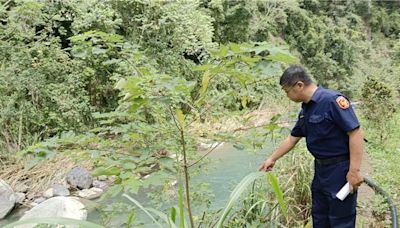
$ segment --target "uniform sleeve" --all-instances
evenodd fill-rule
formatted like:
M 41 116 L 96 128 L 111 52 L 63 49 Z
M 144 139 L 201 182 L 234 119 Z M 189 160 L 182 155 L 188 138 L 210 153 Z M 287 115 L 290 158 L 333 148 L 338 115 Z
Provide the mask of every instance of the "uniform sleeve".
M 335 98 L 337 100 L 333 99 L 330 106 L 331 106 L 331 111 L 333 120 L 337 126 L 339 126 L 343 131 L 348 132 L 349 132 L 359 127 L 360 125 L 355 113 L 347 98 L 342 97 L 344 96 L 339 96 Z
M 298 116 L 298 119 L 295 125 L 291 131 L 291 135 L 295 137 L 305 137 L 304 126 L 304 117 L 302 116 L 302 112 L 300 112 Z

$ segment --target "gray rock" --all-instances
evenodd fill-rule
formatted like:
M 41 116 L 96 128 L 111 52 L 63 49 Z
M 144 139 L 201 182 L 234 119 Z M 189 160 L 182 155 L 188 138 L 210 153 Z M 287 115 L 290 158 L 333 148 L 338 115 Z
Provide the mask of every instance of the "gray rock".
M 58 184 L 53 186 L 53 195 L 56 196 L 69 196 L 70 194 L 70 192 L 67 187 Z
M 97 180 L 93 181 L 93 187 L 98 188 L 104 190 L 106 190 L 108 188 L 108 184 L 104 181 L 100 181 Z
M 25 214 L 20 220 L 36 218 L 49 218 L 47 217 L 55 218 L 59 217 L 76 219 L 79 220 L 86 220 L 87 216 L 87 211 L 82 203 L 74 197 L 65 197 L 60 196 L 56 197 L 53 197 L 34 207 L 30 210 L 25 213 Z M 16 228 L 33 228 L 38 224 L 27 224 L 25 225 L 20 225 Z
M 15 193 L 16 201 L 16 203 L 21 204 L 23 204 L 21 203 L 25 200 L 26 196 L 25 193 L 17 192 L 19 193 Z
M 67 173 L 66 179 L 69 185 L 74 188 L 85 189 L 87 189 L 91 187 L 93 180 L 92 176 L 91 175 L 86 169 L 80 167 L 76 167 Z
M 89 199 L 89 200 L 97 198 L 101 196 L 103 192 L 103 190 L 102 189 L 93 187 L 93 188 L 88 189 L 84 189 L 78 192 L 78 196 L 83 198 L 85 199 Z
M 15 194 L 14 193 L 10 186 L 7 183 L 0 179 L 0 219 L 3 219 L 13 208 L 15 204 L 16 200 Z

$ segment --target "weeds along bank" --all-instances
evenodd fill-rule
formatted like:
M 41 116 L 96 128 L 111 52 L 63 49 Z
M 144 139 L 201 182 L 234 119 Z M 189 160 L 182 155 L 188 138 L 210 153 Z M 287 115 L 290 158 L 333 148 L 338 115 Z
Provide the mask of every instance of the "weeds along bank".
M 368 139 L 368 143 L 366 143 L 366 149 L 371 161 L 370 162 L 373 168 L 373 172 L 372 176 L 376 181 L 392 198 L 396 206 L 399 207 L 400 203 L 399 197 L 400 183 L 397 177 L 399 157 L 398 157 L 400 145 L 398 140 L 399 132 L 397 128 L 400 118 L 398 110 L 391 119 L 387 120 L 385 129 L 380 128 L 376 129 L 372 128 L 367 128 L 366 137 Z M 382 224 L 390 224 L 389 219 L 389 212 L 388 205 L 382 197 L 375 197 L 372 204 L 370 205 L 370 209 L 376 220 Z M 384 138 L 382 142 L 380 138 L 383 132 Z

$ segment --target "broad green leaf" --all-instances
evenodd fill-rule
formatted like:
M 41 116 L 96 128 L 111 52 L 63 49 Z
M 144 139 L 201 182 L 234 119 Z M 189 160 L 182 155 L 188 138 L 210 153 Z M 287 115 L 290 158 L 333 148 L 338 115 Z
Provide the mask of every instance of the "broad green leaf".
M 223 211 L 222 215 L 220 217 L 216 226 L 218 228 L 222 227 L 222 225 L 235 203 L 239 202 L 240 197 L 246 190 L 249 185 L 256 179 L 261 176 L 265 175 L 265 172 L 252 172 L 242 179 L 241 181 L 235 188 L 230 195 L 229 200 Z
M 87 57 L 87 51 L 85 50 L 84 50 L 77 52 L 78 51 L 74 51 L 73 50 L 72 55 L 77 58 L 81 58 L 83 59 Z
M 234 71 L 231 73 L 234 78 L 243 86 L 245 86 L 247 82 L 251 80 L 251 76 L 250 75 L 241 73 L 237 71 Z
M 169 171 L 175 171 L 175 160 L 171 158 L 167 157 L 163 157 L 158 160 L 158 161 L 160 165 L 161 170 L 162 169 L 165 169 Z
M 185 129 L 185 118 L 183 113 L 181 109 L 177 109 L 176 112 L 176 116 L 182 130 Z
M 171 209 L 171 219 L 173 222 L 174 224 L 176 220 L 176 212 L 177 214 L 176 209 L 177 208 L 173 207 Z
M 104 198 L 108 196 L 112 198 L 113 197 L 114 197 L 120 193 L 123 189 L 123 186 L 119 184 L 117 184 L 112 186 L 107 190 L 106 194 L 103 194 L 102 198 Z
M 269 50 L 272 46 L 270 44 L 264 43 L 256 43 L 254 47 L 247 48 L 246 50 L 249 52 L 250 52 L 254 51 L 256 55 L 260 54 L 261 52 Z
M 95 47 L 93 47 L 92 50 L 92 54 L 94 55 L 98 55 L 106 53 L 108 50 L 106 49 Z
M 288 51 L 278 47 L 274 47 L 270 49 L 269 48 L 270 54 L 265 58 L 268 60 L 269 60 L 286 63 L 291 64 L 298 63 L 298 59 L 292 55 Z
M 210 76 L 208 72 L 205 72 L 202 79 L 202 86 L 199 91 L 199 97 L 196 102 L 196 104 L 200 104 L 201 102 L 204 98 L 206 92 L 208 88 L 210 79 Z
M 150 185 L 157 186 L 162 185 L 169 179 L 171 179 L 171 176 L 166 173 L 167 172 L 162 171 L 158 171 L 153 173 L 149 175 L 149 177 L 143 180 L 143 187 L 149 187 Z
M 139 180 L 133 177 L 131 177 L 131 178 L 124 182 L 123 181 L 124 188 L 126 192 L 129 192 L 133 194 L 137 194 L 139 190 L 142 185 L 142 182 Z
M 267 61 L 259 61 L 254 68 L 255 70 L 260 72 L 261 75 L 266 76 L 273 76 L 280 75 L 282 72 L 281 67 L 281 63 L 277 62 Z
M 9 224 L 4 226 L 3 228 L 13 228 L 21 225 L 32 224 L 30 225 L 41 224 L 62 225 L 69 225 L 88 228 L 104 228 L 103 226 L 93 223 L 86 221 L 79 220 L 68 218 L 34 218 L 32 219 L 26 219 Z
M 141 79 L 140 79 L 136 77 L 130 77 L 127 81 L 124 86 L 124 89 L 126 93 L 129 93 L 131 98 L 137 98 L 142 95 L 143 95 L 144 92 L 142 88 L 139 84 L 141 83 Z
M 114 59 L 110 59 L 105 61 L 104 62 L 103 60 L 102 65 L 109 65 L 117 63 L 121 61 L 122 60 Z
M 135 113 L 139 108 L 146 104 L 147 104 L 148 100 L 149 99 L 145 99 L 138 97 L 139 98 L 132 99 L 131 104 L 129 108 L 129 112 L 131 113 Z
M 240 45 L 239 45 L 235 43 L 230 43 L 229 46 L 232 51 L 236 54 L 244 52 L 241 48 Z
M 212 56 L 213 57 L 217 57 L 221 58 L 226 56 L 228 54 L 229 48 L 226 46 L 221 46 L 220 49 L 213 51 L 210 52 Z
M 92 171 L 92 175 L 95 176 L 99 176 L 104 175 L 108 176 L 115 175 L 119 175 L 120 173 L 120 169 L 114 166 L 112 167 L 99 167 Z
M 273 188 L 275 193 L 276 198 L 277 197 L 281 210 L 287 220 L 288 218 L 288 214 L 286 205 L 281 188 L 280 189 L 279 183 L 276 177 L 270 172 L 267 173 L 267 178 L 269 182 Z
M 122 168 L 126 170 L 134 170 L 137 166 L 135 163 L 131 162 L 126 162 L 128 163 L 124 163 L 122 164 Z
M 240 57 L 241 61 L 242 61 L 250 65 L 250 66 L 254 66 L 255 64 L 256 63 L 262 59 L 259 57 L 252 57 L 244 56 L 244 55 Z

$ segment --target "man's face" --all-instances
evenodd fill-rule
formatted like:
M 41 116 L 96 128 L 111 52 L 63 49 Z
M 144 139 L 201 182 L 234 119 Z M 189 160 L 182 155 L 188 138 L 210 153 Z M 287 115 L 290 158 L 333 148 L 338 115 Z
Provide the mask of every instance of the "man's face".
M 293 101 L 296 102 L 302 102 L 302 92 L 304 87 L 304 83 L 300 81 L 297 81 L 297 82 L 291 85 L 288 85 L 282 86 L 282 88 L 285 92 L 288 98 Z

